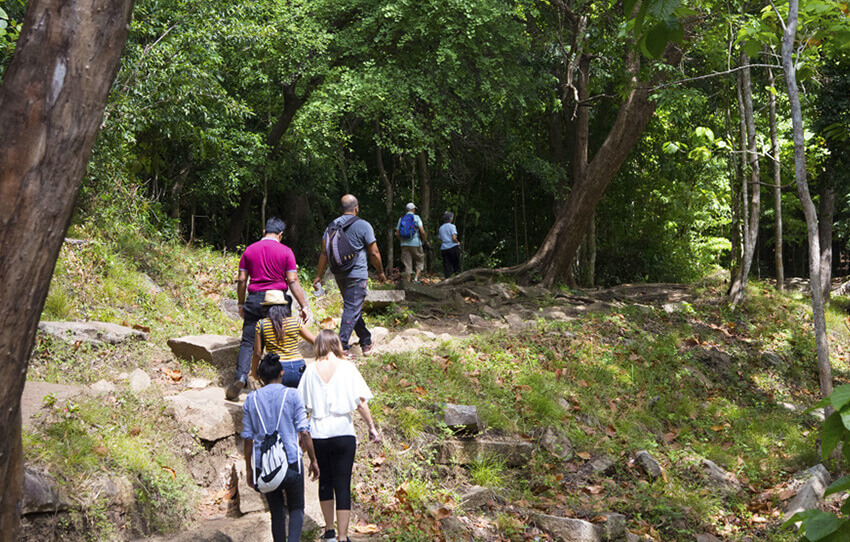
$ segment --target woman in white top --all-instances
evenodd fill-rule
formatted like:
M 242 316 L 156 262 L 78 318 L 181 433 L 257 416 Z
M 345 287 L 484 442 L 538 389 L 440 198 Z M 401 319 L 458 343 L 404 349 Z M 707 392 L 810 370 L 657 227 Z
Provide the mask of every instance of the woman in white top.
M 380 441 L 380 436 L 371 416 L 367 402 L 373 395 L 355 365 L 346 359 L 338 336 L 332 330 L 323 330 L 316 337 L 314 347 L 316 362 L 307 366 L 298 386 L 310 421 L 310 430 L 319 468 L 319 498 L 325 523 L 325 531 L 321 539 L 327 541 L 348 542 L 347 534 L 350 519 L 351 499 L 351 477 L 356 447 L 356 441 L 352 413 L 358 411 L 368 426 L 370 440 Z M 334 503 L 337 514 L 338 540 L 334 529 Z

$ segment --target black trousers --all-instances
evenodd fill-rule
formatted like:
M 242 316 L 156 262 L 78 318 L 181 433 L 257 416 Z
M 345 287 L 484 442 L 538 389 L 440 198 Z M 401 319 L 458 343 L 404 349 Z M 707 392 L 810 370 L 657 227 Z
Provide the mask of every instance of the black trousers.
M 336 500 L 336 510 L 351 510 L 351 479 L 356 447 L 356 438 L 352 436 L 341 436 L 327 439 L 313 439 L 314 448 L 320 472 L 319 483 L 319 501 L 325 501 Z
M 441 250 L 443 262 L 443 267 L 445 278 L 448 278 L 452 275 L 460 272 L 460 249 L 459 245 L 445 250 Z

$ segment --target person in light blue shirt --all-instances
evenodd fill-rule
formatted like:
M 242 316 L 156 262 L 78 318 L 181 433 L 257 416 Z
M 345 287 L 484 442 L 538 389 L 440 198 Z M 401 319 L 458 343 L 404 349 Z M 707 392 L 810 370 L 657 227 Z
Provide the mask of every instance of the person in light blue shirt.
M 416 209 L 415 204 L 411 202 L 406 205 L 406 214 L 399 219 L 396 230 L 396 235 L 399 239 L 402 251 L 402 262 L 404 266 L 405 280 L 410 281 L 410 276 L 415 270 L 414 282 L 418 282 L 425 263 L 425 257 L 423 246 L 428 249 L 427 237 L 421 217 L 415 213 Z
M 319 469 L 309 429 L 309 423 L 302 397 L 296 390 L 282 386 L 282 368 L 277 354 L 267 354 L 259 364 L 258 375 L 265 384 L 261 389 L 251 392 L 243 403 L 243 428 L 241 434 L 244 440 L 244 452 L 246 467 L 245 480 L 250 488 L 255 489 L 260 470 L 261 445 L 266 435 L 277 431 L 285 450 L 289 463 L 285 477 L 278 488 L 263 494 L 269 506 L 273 542 L 285 542 L 287 538 L 286 517 L 289 512 L 288 540 L 299 541 L 304 519 L 304 485 L 300 446 L 307 452 L 310 462 L 308 472 L 313 480 L 318 479 Z
M 460 272 L 460 248 L 457 233 L 457 229 L 453 222 L 454 218 L 454 212 L 446 211 L 443 216 L 443 223 L 439 229 L 438 236 L 441 241 L 441 252 L 443 260 L 443 267 L 445 278 L 449 278 L 452 275 Z

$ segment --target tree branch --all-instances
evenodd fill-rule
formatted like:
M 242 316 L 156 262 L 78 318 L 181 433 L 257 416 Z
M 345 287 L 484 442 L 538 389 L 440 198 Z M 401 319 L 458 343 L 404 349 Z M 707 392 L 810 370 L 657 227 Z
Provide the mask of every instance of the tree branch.
M 712 73 L 691 78 L 668 82 L 651 88 L 650 91 L 654 91 L 671 86 L 682 84 L 694 81 L 706 79 L 719 76 L 726 75 L 751 67 L 761 67 L 782 69 L 782 66 L 770 64 L 750 64 L 746 66 L 739 66 L 725 71 Z

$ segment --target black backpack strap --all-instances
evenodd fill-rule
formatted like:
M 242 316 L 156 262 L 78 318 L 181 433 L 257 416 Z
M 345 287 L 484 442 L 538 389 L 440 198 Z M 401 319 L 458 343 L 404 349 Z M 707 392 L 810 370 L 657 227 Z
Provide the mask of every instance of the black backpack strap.
M 344 230 L 351 226 L 353 224 L 358 220 L 361 220 L 356 215 L 352 215 L 348 220 L 341 224 L 340 225 L 340 229 Z

